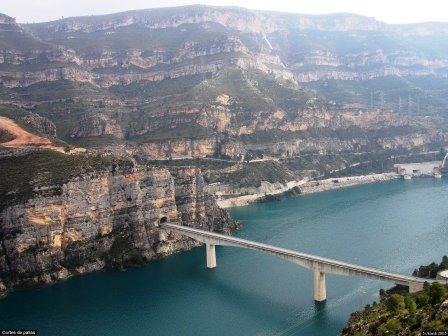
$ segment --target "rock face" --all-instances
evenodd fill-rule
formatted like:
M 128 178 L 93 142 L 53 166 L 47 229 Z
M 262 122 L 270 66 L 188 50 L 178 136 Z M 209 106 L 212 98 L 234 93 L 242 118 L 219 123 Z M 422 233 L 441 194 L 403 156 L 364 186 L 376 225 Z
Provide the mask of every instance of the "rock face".
M 203 157 L 212 156 L 216 153 L 218 145 L 217 139 L 213 138 L 208 138 L 210 139 L 175 140 L 159 142 L 150 142 L 140 145 L 136 154 L 147 159 L 154 159 L 161 160 L 159 159 L 182 158 Z
M 107 115 L 99 114 L 91 116 L 87 116 L 80 120 L 79 125 L 71 132 L 71 137 L 75 138 L 82 137 L 91 137 L 108 135 L 112 135 L 120 139 L 124 138 L 123 132 L 120 126 L 113 120 L 109 119 Z
M 56 137 L 56 127 L 53 122 L 52 122 L 47 118 L 41 116 L 35 113 L 30 112 L 22 118 L 23 121 L 28 124 L 36 130 L 41 133 L 52 137 Z
M 57 138 L 73 145 L 86 144 L 95 147 L 129 145 L 126 151 L 136 153 L 147 159 L 164 159 L 214 156 L 239 159 L 254 151 L 279 157 L 289 156 L 313 151 L 322 152 L 425 149 L 441 145 L 446 137 L 446 114 L 448 103 L 448 52 L 439 45 L 448 35 L 448 24 L 389 25 L 360 15 L 340 14 L 316 16 L 205 6 L 187 6 L 126 12 L 99 16 L 71 18 L 29 25 L 20 24 L 5 15 L 0 16 L 0 116 L 3 104 L 11 102 L 47 119 L 55 125 Z M 54 135 L 51 125 L 42 123 L 41 133 Z
M 36 196 L 22 204 L 18 204 L 5 208 L 0 215 L 0 294 L 5 294 L 8 290 L 50 283 L 76 275 L 101 270 L 107 268 L 119 268 L 131 265 L 138 265 L 155 258 L 161 257 L 196 246 L 198 243 L 174 233 L 157 228 L 161 220 L 219 232 L 228 233 L 235 229 L 235 223 L 229 217 L 225 211 L 218 208 L 213 197 L 205 192 L 202 175 L 197 168 L 191 167 L 171 169 L 136 167 L 123 169 L 115 168 L 108 171 L 82 175 L 61 186 L 60 193 L 51 193 L 52 188 L 41 188 Z
M 348 14 L 336 14 L 316 16 L 249 10 L 231 7 L 187 6 L 133 11 L 108 15 L 71 18 L 35 24 L 21 24 L 4 15 L 0 15 L 0 114 L 35 133 L 51 137 L 52 141 L 70 146 L 91 148 L 95 151 L 134 156 L 138 162 L 167 161 L 159 164 L 167 166 L 181 164 L 173 159 L 187 159 L 189 164 L 215 168 L 220 171 L 212 174 L 230 176 L 235 193 L 251 192 L 259 186 L 259 181 L 278 182 L 278 170 L 270 167 L 238 168 L 239 173 L 226 168 L 229 163 L 262 159 L 287 162 L 298 175 L 287 178 L 318 176 L 368 161 L 378 155 L 398 156 L 404 153 L 436 151 L 446 146 L 448 139 L 448 52 L 442 45 L 448 34 L 448 24 L 387 25 L 372 18 Z M 0 148 L 6 157 L 13 153 Z M 10 135 L 0 134 L 4 143 Z
M 63 79 L 88 82 L 105 87 L 116 85 L 125 85 L 135 82 L 150 82 L 196 74 L 215 73 L 220 69 L 231 65 L 243 68 L 255 68 L 282 78 L 302 82 L 307 82 L 326 79 L 370 79 L 394 75 L 403 76 L 429 76 L 447 77 L 448 56 L 445 51 L 433 50 L 430 42 L 423 43 L 423 38 L 438 42 L 448 31 L 446 24 L 388 25 L 368 17 L 346 14 L 316 16 L 257 11 L 235 8 L 200 6 L 181 7 L 136 11 L 100 16 L 64 19 L 45 23 L 21 25 L 5 15 L 0 16 L 0 25 L 8 46 L 0 56 L 0 75 L 2 83 L 7 87 L 26 86 L 45 81 L 53 81 Z M 28 42 L 26 47 L 13 41 L 18 35 Z

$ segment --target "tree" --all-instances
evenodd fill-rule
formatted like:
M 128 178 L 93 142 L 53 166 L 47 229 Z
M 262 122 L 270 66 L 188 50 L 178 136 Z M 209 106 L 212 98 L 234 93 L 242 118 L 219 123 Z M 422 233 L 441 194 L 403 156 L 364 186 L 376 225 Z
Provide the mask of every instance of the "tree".
M 432 304 L 438 304 L 448 296 L 448 289 L 443 285 L 439 283 L 435 282 L 433 283 L 432 283 L 429 289 L 429 294 L 430 300 Z
M 405 303 L 404 298 L 402 295 L 398 294 L 393 294 L 387 299 L 386 304 L 386 306 L 389 311 L 393 314 L 394 314 L 398 313 L 400 309 L 404 309 L 405 307 Z
M 439 269 L 439 265 L 435 264 L 437 263 L 432 262 L 431 264 L 424 266 L 420 266 L 420 267 L 416 275 L 420 277 L 431 278 L 435 278 Z
M 378 334 L 380 336 L 388 336 L 397 335 L 398 333 L 401 329 L 401 324 L 398 319 L 393 318 L 379 327 Z
M 417 307 L 417 306 L 414 300 L 411 296 L 407 295 L 404 299 L 405 307 L 410 313 L 415 312 Z
M 424 331 L 433 331 L 431 332 L 438 331 L 446 331 L 446 324 L 444 323 L 440 320 L 435 319 L 435 320 L 428 321 L 428 323 L 426 323 L 422 329 Z
M 442 261 L 439 267 L 440 270 L 444 270 L 448 269 L 448 256 L 443 256 Z
M 428 295 L 425 293 L 421 293 L 416 296 L 416 303 L 419 308 L 423 307 L 428 304 L 430 299 Z

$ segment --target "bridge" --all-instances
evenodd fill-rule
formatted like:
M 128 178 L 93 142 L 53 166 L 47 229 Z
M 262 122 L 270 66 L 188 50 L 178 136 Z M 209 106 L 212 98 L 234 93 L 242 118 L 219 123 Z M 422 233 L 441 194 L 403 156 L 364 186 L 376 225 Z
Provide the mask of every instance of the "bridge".
M 435 281 L 421 278 L 388 272 L 373 268 L 367 267 L 327 258 L 256 242 L 216 233 L 197 229 L 165 222 L 160 222 L 161 228 L 170 230 L 192 238 L 205 244 L 206 248 L 206 262 L 207 268 L 215 268 L 217 264 L 215 246 L 218 245 L 238 247 L 261 251 L 289 261 L 314 272 L 314 297 L 315 301 L 321 302 L 326 300 L 326 286 L 325 273 L 347 276 L 358 276 L 408 286 L 411 293 L 422 290 L 425 282 L 431 282 Z

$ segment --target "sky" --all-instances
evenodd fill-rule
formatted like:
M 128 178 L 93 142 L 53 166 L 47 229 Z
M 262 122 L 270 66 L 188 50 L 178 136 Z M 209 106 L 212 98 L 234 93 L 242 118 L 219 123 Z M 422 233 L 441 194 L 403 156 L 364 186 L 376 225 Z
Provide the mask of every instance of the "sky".
M 105 14 L 129 10 L 162 7 L 167 7 L 194 4 L 203 4 L 221 6 L 237 6 L 256 9 L 312 14 L 323 14 L 339 12 L 362 14 L 389 23 L 405 23 L 435 21 L 441 21 L 448 22 L 448 0 L 442 0 L 238 0 L 127 0 L 0 0 L 0 12 L 13 17 L 19 22 L 37 22 L 54 20 L 63 17 L 93 15 Z

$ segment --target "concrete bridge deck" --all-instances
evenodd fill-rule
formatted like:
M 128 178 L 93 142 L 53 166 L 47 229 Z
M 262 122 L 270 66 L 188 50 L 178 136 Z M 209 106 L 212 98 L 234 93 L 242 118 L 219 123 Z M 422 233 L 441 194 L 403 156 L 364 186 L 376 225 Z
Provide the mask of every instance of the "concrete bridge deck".
M 239 247 L 260 251 L 271 254 L 294 263 L 300 266 L 310 269 L 314 272 L 314 297 L 316 301 L 324 301 L 326 297 L 325 273 L 349 276 L 359 276 L 393 283 L 408 286 L 410 292 L 415 292 L 421 290 L 425 282 L 432 282 L 435 280 L 431 280 L 389 272 L 374 268 L 358 265 L 337 260 L 304 253 L 297 251 L 286 249 L 252 241 L 193 228 L 169 223 L 161 223 L 159 227 L 177 232 L 206 244 L 207 264 L 208 269 L 216 267 L 216 257 L 215 246 L 219 245 Z

